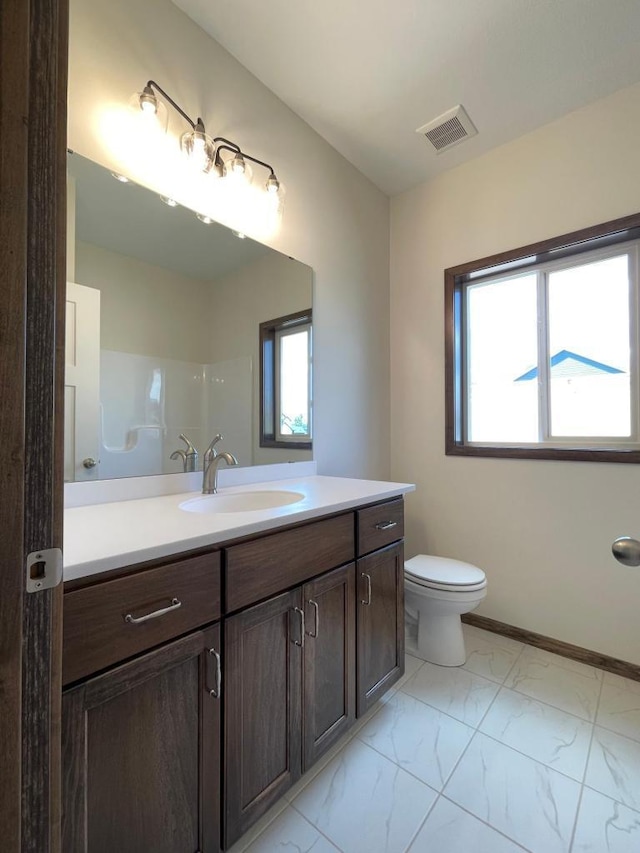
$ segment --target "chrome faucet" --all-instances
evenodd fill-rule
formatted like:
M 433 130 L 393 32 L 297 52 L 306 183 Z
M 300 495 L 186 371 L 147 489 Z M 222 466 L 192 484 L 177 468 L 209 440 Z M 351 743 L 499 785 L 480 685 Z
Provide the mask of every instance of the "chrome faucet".
M 179 449 L 174 451 L 169 458 L 172 460 L 179 459 L 182 461 L 184 473 L 197 471 L 198 453 L 195 447 L 185 434 L 181 433 L 179 437 L 187 446 L 186 450 Z
M 204 467 L 202 492 L 205 494 L 215 494 L 217 491 L 217 479 L 219 466 L 223 461 L 229 466 L 233 466 L 238 465 L 238 461 L 235 456 L 225 451 L 215 455 Z

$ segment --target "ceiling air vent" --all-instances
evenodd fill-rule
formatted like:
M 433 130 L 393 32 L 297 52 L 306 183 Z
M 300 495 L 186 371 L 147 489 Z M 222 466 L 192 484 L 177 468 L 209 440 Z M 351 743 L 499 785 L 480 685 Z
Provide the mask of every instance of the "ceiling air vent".
M 461 105 L 457 106 L 416 130 L 416 132 L 424 135 L 438 153 L 442 152 L 477 134 L 477 130 L 464 109 Z

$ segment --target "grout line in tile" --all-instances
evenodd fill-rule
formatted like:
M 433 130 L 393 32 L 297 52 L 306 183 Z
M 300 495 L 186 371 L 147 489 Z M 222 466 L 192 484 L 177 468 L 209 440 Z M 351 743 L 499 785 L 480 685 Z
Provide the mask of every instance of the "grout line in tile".
M 530 848 L 526 847 L 491 824 L 478 816 L 465 807 L 443 794 L 442 793 L 441 797 L 454 805 L 488 827 L 493 831 L 505 838 L 517 847 L 524 851 L 527 853 L 532 853 Z
M 417 836 L 422 829 L 428 818 L 432 812 L 440 798 L 441 794 L 439 792 L 434 801 L 427 811 L 425 816 L 410 839 L 408 843 L 404 849 L 404 853 L 406 853 L 411 847 Z
M 580 721 L 591 725 L 595 725 L 595 720 L 589 720 L 550 702 L 523 692 L 513 687 L 508 687 L 503 684 L 500 689 L 509 690 L 531 701 L 536 702 L 557 711 L 559 711 Z
M 443 793 L 445 789 L 464 757 L 467 751 L 473 742 L 479 731 L 475 730 L 467 745 L 466 745 L 461 754 L 448 775 L 443 784 L 441 793 Z
M 582 801 L 584 791 L 584 787 L 583 783 L 580 787 L 580 791 L 575 815 L 574 818 L 568 851 L 571 853 L 574 844 L 577 827 Z M 586 771 L 586 764 L 585 766 L 585 773 Z M 588 759 L 587 762 L 588 765 Z
M 290 807 L 310 825 L 324 838 L 333 846 L 342 853 L 344 852 L 334 840 L 333 840 L 326 834 L 315 824 L 311 821 L 290 802 Z
M 599 795 L 634 813 L 638 814 L 640 817 L 640 809 L 637 809 L 624 803 L 619 799 L 617 799 L 609 794 L 606 794 L 590 785 L 584 784 L 582 789 L 587 789 L 594 793 Z
M 604 682 L 602 677 L 600 684 L 600 688 L 596 705 L 596 712 L 594 716 L 594 722 L 591 723 L 591 732 L 588 750 L 583 773 L 579 797 L 573 825 L 569 849 L 569 853 L 573 850 L 582 801 L 585 787 L 585 783 L 591 757 L 592 750 L 595 731 L 595 721 L 597 714 Z
M 531 695 L 513 686 L 508 687 L 503 684 L 502 686 L 527 698 L 533 701 L 535 701 L 560 711 L 590 724 L 594 724 L 597 712 L 594 712 L 594 720 L 586 718 L 558 706 L 550 702 Z
M 561 775 L 580 786 L 584 784 L 577 779 L 558 769 L 523 752 L 519 749 L 508 744 L 490 734 L 478 730 L 478 734 L 488 738 L 510 750 L 528 759 L 545 768 Z M 586 771 L 586 763 L 585 765 L 585 773 Z
M 516 656 L 512 665 L 508 672 L 503 681 L 503 686 L 513 670 L 522 656 L 526 648 L 532 648 L 527 644 L 522 644 L 522 647 L 519 652 Z
M 401 688 L 398 692 L 403 692 L 405 696 L 407 696 L 420 702 L 430 708 L 446 716 L 455 721 L 475 730 L 476 727 L 462 720 L 421 698 L 412 694 L 408 693 Z M 485 678 L 492 685 L 496 686 L 497 682 L 492 682 Z M 476 676 L 482 678 L 482 676 Z
M 361 744 L 371 749 L 383 758 L 397 766 L 401 770 L 411 776 L 419 782 L 438 794 L 441 792 L 418 776 L 408 768 L 404 766 L 394 759 L 382 752 L 373 745 L 364 741 L 357 734 L 356 736 Z
M 497 698 L 504 686 L 504 684 L 499 687 L 499 688 L 490 703 L 486 710 L 480 719 L 475 727 L 476 731 L 479 731 L 482 723 L 493 706 Z
M 592 724 L 613 734 L 623 737 L 640 744 L 640 731 L 637 736 L 633 736 L 626 733 L 623 733 L 606 725 L 601 722 L 597 721 L 597 717 Z

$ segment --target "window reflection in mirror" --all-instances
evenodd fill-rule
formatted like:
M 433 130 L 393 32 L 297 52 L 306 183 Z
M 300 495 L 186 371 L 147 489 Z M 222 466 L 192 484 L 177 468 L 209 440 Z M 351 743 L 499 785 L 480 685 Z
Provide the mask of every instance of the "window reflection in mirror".
M 204 450 L 217 432 L 225 437 L 218 447 L 234 454 L 243 466 L 311 459 L 311 438 L 282 447 L 260 445 L 260 345 L 255 330 L 269 318 L 310 310 L 312 291 L 311 268 L 250 239 L 241 240 L 222 225 L 201 223 L 192 210 L 164 205 L 156 194 L 134 184 L 121 184 L 105 169 L 76 154 L 69 155 L 69 216 L 65 415 L 65 480 L 77 480 L 181 472 L 187 463 L 188 441 L 196 449 L 200 469 Z M 310 399 L 310 384 L 302 393 Z
M 265 322 L 260 325 L 261 379 L 260 391 L 261 409 L 261 447 L 310 447 L 312 430 L 312 310 L 308 310 Z

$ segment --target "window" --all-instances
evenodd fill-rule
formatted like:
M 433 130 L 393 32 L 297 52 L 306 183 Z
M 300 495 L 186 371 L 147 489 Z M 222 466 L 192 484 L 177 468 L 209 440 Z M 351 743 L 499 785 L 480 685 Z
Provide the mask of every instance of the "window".
M 272 320 L 260 324 L 261 382 L 260 392 L 261 406 L 261 446 L 306 449 L 311 449 L 312 425 L 312 386 L 311 379 L 312 357 L 312 313 L 311 309 Z
M 445 271 L 446 375 L 446 453 L 459 455 L 640 462 L 638 307 L 640 236 L 640 214 Z

